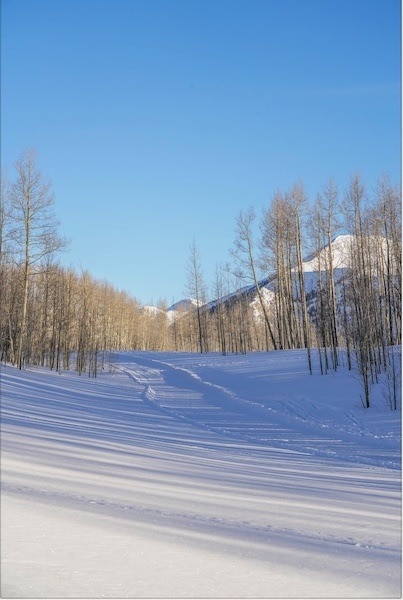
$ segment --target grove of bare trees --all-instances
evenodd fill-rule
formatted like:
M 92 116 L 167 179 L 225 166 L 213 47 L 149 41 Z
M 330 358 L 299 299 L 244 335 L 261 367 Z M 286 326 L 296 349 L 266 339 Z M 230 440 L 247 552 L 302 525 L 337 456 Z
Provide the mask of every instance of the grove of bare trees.
M 0 359 L 22 368 L 28 364 L 48 366 L 52 369 L 75 368 L 94 377 L 108 360 L 109 352 L 132 349 L 230 353 L 305 348 L 308 368 L 312 373 L 312 348 L 318 353 L 322 373 L 339 369 L 342 359 L 349 369 L 356 365 L 363 386 L 362 405 L 370 407 L 370 390 L 374 382 L 385 379 L 391 408 L 397 408 L 400 384 L 396 358 L 401 342 L 401 193 L 385 175 L 380 179 L 375 190 L 368 190 L 358 174 L 354 174 L 341 192 L 331 179 L 310 202 L 300 182 L 286 191 L 276 190 L 259 220 L 253 207 L 239 213 L 235 225 L 235 235 L 229 263 L 217 267 L 210 294 L 203 273 L 200 255 L 195 243 L 191 244 L 188 262 L 187 291 L 193 302 L 193 309 L 168 315 L 165 304 L 153 309 L 142 306 L 131 294 L 116 289 L 107 282 L 95 280 L 87 271 L 78 272 L 60 265 L 59 254 L 68 244 L 58 233 L 58 225 L 53 212 L 53 193 L 51 185 L 38 168 L 36 152 L 26 149 L 15 164 L 12 174 L 2 173 L 0 214 Z M 333 240 L 342 233 L 345 256 L 342 265 Z M 303 257 L 312 257 L 308 272 Z
M 95 281 L 88 272 L 76 273 L 72 270 L 61 267 L 57 260 L 58 253 L 66 247 L 66 241 L 58 235 L 58 225 L 53 212 L 53 195 L 51 185 L 43 176 L 36 163 L 36 153 L 32 150 L 25 150 L 15 165 L 15 174 L 13 180 L 2 175 L 0 214 L 0 353 L 1 361 L 7 361 L 21 368 L 29 364 L 46 365 L 53 369 L 69 368 L 72 358 L 79 373 L 87 371 L 94 376 L 107 351 L 136 347 L 139 342 L 140 304 L 126 293 L 118 291 L 106 282 Z
M 216 300 L 198 309 L 198 316 L 207 314 L 204 325 L 205 346 L 212 351 L 233 352 L 302 348 L 306 349 L 308 370 L 312 373 L 311 348 L 317 349 L 322 373 L 338 369 L 342 357 L 349 369 L 356 365 L 362 384 L 362 402 L 365 407 L 370 407 L 370 386 L 381 379 L 385 380 L 391 409 L 397 407 L 400 383 L 398 370 L 401 342 L 401 191 L 392 185 L 386 176 L 380 179 L 375 190 L 370 193 L 359 175 L 354 174 L 341 194 L 333 180 L 329 180 L 313 202 L 309 204 L 302 185 L 297 182 L 288 192 L 276 191 L 260 219 L 260 240 L 256 242 L 255 213 L 253 208 L 240 212 L 236 221 L 234 246 L 230 251 L 234 264 L 226 269 L 233 279 L 225 288 L 222 270 L 217 275 L 214 290 Z M 339 265 L 340 256 L 335 255 L 334 241 L 342 232 L 344 259 Z M 303 255 L 315 257 L 307 273 L 304 264 Z M 191 327 L 192 315 L 187 315 L 187 327 Z M 192 351 L 200 350 L 200 346 L 192 345 Z

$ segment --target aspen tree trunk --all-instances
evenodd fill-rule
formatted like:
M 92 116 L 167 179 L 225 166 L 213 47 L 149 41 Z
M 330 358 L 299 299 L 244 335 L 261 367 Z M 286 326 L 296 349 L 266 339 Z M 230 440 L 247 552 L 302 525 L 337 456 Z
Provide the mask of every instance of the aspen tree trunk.
M 323 275 L 326 275 L 326 264 L 323 265 L 322 255 L 323 245 L 323 240 L 322 235 L 323 231 L 322 224 L 322 216 L 317 202 L 312 217 L 313 230 L 311 234 L 315 242 L 315 250 L 317 258 L 317 264 L 315 270 L 317 274 L 316 295 L 315 327 L 318 352 L 320 363 L 321 374 L 326 374 L 329 368 L 328 359 L 328 334 L 327 330 L 328 320 L 328 299 L 326 291 L 323 287 Z
M 296 251 L 297 265 L 298 285 L 301 305 L 302 317 L 302 327 L 304 346 L 306 348 L 309 372 L 312 374 L 311 343 L 307 309 L 305 283 L 303 267 L 302 252 L 301 209 L 302 211 L 302 205 L 305 201 L 304 192 L 301 185 L 296 185 L 291 189 L 290 198 L 294 223 L 294 240 Z
M 293 236 L 292 209 L 289 198 L 280 192 L 276 192 L 267 211 L 265 211 L 261 225 L 262 233 L 262 245 L 263 251 L 268 257 L 272 257 L 277 277 L 277 309 L 278 321 L 277 328 L 279 332 L 279 345 L 283 348 L 291 348 L 300 347 L 300 342 L 294 296 L 294 287 L 292 277 L 295 248 L 295 240 Z
M 254 253 L 253 242 L 252 225 L 255 219 L 255 214 L 253 208 L 250 208 L 246 211 L 241 211 L 237 218 L 237 233 L 233 249 L 231 253 L 238 266 L 238 272 L 239 276 L 254 284 L 259 303 L 264 319 L 273 349 L 276 350 L 277 346 L 270 320 L 266 303 L 263 297 L 257 276 Z
M 53 202 L 53 196 L 50 184 L 44 180 L 43 176 L 36 166 L 36 153 L 32 150 L 24 151 L 19 160 L 15 163 L 16 179 L 11 186 L 10 198 L 11 206 L 11 218 L 13 223 L 12 242 L 16 258 L 22 266 L 23 272 L 22 304 L 19 323 L 16 352 L 16 363 L 20 369 L 23 365 L 24 342 L 26 338 L 26 324 L 29 282 L 35 268 L 40 271 L 40 264 L 45 258 L 62 249 L 67 243 L 57 235 L 57 223 L 51 210 Z
M 325 352 L 326 369 L 328 365 L 327 349 L 329 347 L 333 369 L 337 371 L 338 363 L 338 347 L 337 304 L 336 298 L 333 250 L 333 235 L 338 226 L 338 222 L 336 218 L 338 191 L 334 183 L 331 179 L 324 188 L 322 194 L 318 194 L 313 210 L 311 228 L 311 235 L 316 241 L 315 250 L 318 258 L 320 310 L 321 318 L 322 336 Z
M 190 254 L 188 262 L 188 284 L 187 286 L 190 294 L 196 302 L 196 312 L 198 335 L 199 351 L 202 353 L 207 351 L 206 328 L 205 322 L 202 318 L 201 305 L 205 303 L 205 285 L 201 267 L 199 254 L 194 240 L 190 248 Z
M 351 290 L 352 304 L 351 308 L 353 340 L 358 369 L 361 379 L 364 393 L 362 401 L 365 408 L 370 408 L 370 393 L 371 383 L 374 373 L 374 353 L 373 338 L 374 320 L 372 315 L 373 307 L 373 299 L 371 287 L 371 268 L 368 262 L 366 248 L 369 231 L 364 229 L 364 213 L 363 208 L 365 200 L 365 188 L 357 174 L 351 180 L 345 199 L 345 210 L 352 227 L 354 236 L 351 246 Z
M 300 218 L 297 214 L 296 230 L 297 238 L 297 253 L 298 269 L 299 287 L 302 305 L 303 330 L 304 344 L 307 351 L 307 356 L 309 371 L 311 375 L 312 373 L 311 344 L 309 328 L 307 308 L 305 284 L 302 259 Z
M 336 213 L 338 202 L 338 192 L 333 180 L 330 180 L 324 190 L 324 207 L 325 229 L 328 259 L 327 270 L 327 290 L 329 301 L 330 328 L 333 368 L 336 370 L 338 366 L 338 354 L 337 352 L 339 343 L 338 339 L 337 316 L 337 306 L 335 289 L 333 249 L 332 244 L 334 236 L 334 232 L 338 227 L 338 222 L 336 218 Z
M 19 369 L 22 369 L 23 365 L 23 356 L 25 333 L 26 322 L 27 308 L 28 298 L 29 272 L 29 264 L 26 262 L 24 266 L 23 285 L 23 300 L 20 320 L 19 325 L 19 330 L 17 342 L 16 357 L 16 363 Z
M 214 311 L 217 333 L 217 343 L 222 355 L 226 355 L 226 339 L 224 317 L 225 306 L 223 302 L 223 298 L 224 294 L 223 289 L 223 274 L 222 269 L 216 269 L 215 290 L 215 296 L 217 300 L 216 305 Z

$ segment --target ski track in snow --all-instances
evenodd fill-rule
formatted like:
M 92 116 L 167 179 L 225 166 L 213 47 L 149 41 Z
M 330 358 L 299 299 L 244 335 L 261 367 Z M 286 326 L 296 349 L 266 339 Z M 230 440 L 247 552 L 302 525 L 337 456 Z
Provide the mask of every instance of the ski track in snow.
M 399 441 L 393 433 L 382 437 L 391 438 L 389 444 L 379 436 L 360 427 L 352 411 L 344 410 L 344 422 L 333 419 L 331 413 L 325 418 L 317 413 L 317 403 L 305 398 L 301 392 L 297 400 L 290 401 L 287 397 L 280 398 L 280 406 L 275 409 L 270 402 L 273 384 L 269 378 L 264 395 L 264 403 L 252 399 L 256 389 L 246 390 L 246 396 L 241 397 L 223 386 L 204 379 L 198 374 L 183 366 L 176 366 L 163 360 L 137 357 L 137 365 L 120 366 L 134 381 L 145 386 L 145 398 L 166 413 L 207 429 L 251 442 L 292 449 L 304 454 L 342 458 L 347 461 L 386 466 L 399 469 L 401 462 Z M 323 376 L 317 376 L 316 381 L 323 384 Z M 333 402 L 338 402 L 337 396 Z
M 20 372 L 10 367 L 2 367 L 2 597 L 358 597 L 399 597 L 401 590 L 400 569 L 400 418 L 378 407 L 372 414 L 360 407 L 358 389 L 349 374 L 308 377 L 302 351 L 259 355 L 233 356 L 150 353 L 121 353 L 96 380 L 66 372 L 60 375 L 39 369 Z

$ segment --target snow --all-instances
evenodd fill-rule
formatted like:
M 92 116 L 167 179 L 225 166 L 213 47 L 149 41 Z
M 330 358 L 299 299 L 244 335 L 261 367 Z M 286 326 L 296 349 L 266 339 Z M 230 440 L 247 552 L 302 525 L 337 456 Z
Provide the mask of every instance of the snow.
M 332 253 L 332 262 L 333 269 L 346 269 L 351 267 L 351 248 L 355 237 L 352 235 L 345 234 L 337 236 L 331 243 Z M 303 262 L 303 268 L 304 272 L 314 272 L 319 270 L 319 266 L 321 265 L 321 270 L 324 271 L 329 262 L 328 257 L 328 246 L 325 246 L 317 255 L 316 252 L 313 256 L 305 258 Z
M 94 379 L 65 371 L 60 374 L 42 369 L 19 370 L 2 365 L 1 378 L 2 420 L 2 462 L 1 597 L 8 598 L 395 598 L 401 597 L 401 411 L 390 411 L 381 385 L 373 387 L 373 407 L 365 411 L 360 400 L 360 386 L 356 375 L 342 366 L 336 374 L 320 376 L 316 362 L 313 376 L 308 376 L 305 351 L 279 351 L 239 355 L 134 352 L 116 354 L 110 367 Z
M 151 315 L 165 314 L 165 311 L 157 307 L 150 305 L 146 305 L 143 307 L 143 311 L 147 314 L 147 313 Z
M 170 306 L 167 310 L 168 311 L 173 311 L 186 312 L 188 311 L 196 308 L 198 303 L 196 299 L 191 298 L 187 298 L 179 301 Z
M 187 298 L 179 301 L 167 308 L 166 313 L 167 318 L 169 324 L 171 324 L 188 312 L 196 309 L 198 304 L 196 299 Z M 199 301 L 199 306 L 203 305 Z

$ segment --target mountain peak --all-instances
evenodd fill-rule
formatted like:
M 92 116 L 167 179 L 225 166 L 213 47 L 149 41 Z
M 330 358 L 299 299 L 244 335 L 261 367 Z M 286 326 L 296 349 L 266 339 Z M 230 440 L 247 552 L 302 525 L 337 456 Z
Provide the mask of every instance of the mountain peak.
M 334 269 L 347 268 L 351 266 L 351 244 L 354 236 L 347 234 L 342 234 L 333 239 L 331 243 L 331 247 Z M 319 253 L 315 252 L 303 260 L 303 270 L 306 272 L 312 272 L 325 269 L 329 261 L 329 247 L 327 244 Z

